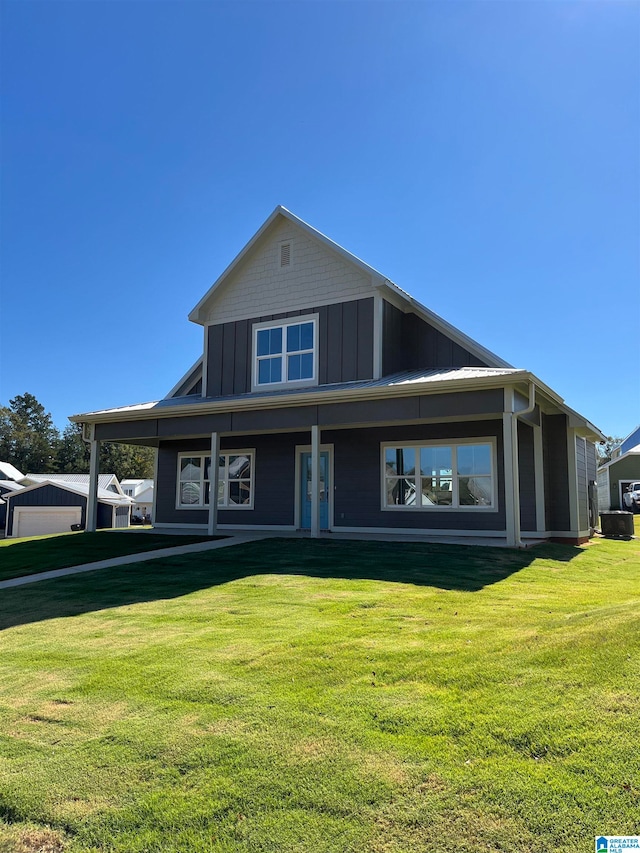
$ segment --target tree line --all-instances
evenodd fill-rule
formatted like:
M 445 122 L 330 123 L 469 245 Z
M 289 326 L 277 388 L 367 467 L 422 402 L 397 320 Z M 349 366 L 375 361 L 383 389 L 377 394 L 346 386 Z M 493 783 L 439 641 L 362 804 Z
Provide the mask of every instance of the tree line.
M 51 415 L 32 393 L 25 393 L 10 400 L 8 406 L 0 406 L 0 461 L 10 463 L 23 473 L 89 473 L 90 447 L 82 438 L 82 427 L 78 424 L 70 423 L 61 433 L 55 426 Z M 152 478 L 154 468 L 154 453 L 152 448 L 112 443 L 101 443 L 99 471 L 116 475 L 119 480 L 130 478 Z

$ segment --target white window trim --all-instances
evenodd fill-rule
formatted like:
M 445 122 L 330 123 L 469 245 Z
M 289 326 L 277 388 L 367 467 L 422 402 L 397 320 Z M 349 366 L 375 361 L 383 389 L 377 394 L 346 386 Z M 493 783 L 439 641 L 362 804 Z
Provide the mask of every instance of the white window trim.
M 217 506 L 218 511 L 231 510 L 238 510 L 245 511 L 254 509 L 255 491 L 255 448 L 239 449 L 221 449 L 220 456 L 226 456 L 225 473 L 228 469 L 228 457 L 244 455 L 251 457 L 251 467 L 250 488 L 251 502 L 247 504 L 227 504 L 228 496 L 228 477 L 223 477 L 220 481 L 224 479 L 225 487 L 224 491 L 225 503 Z M 204 495 L 204 459 L 211 455 L 210 451 L 187 452 L 188 451 L 178 453 L 177 462 L 176 499 L 176 510 L 209 510 L 209 504 L 202 503 L 185 505 L 180 502 L 180 479 L 181 459 L 186 458 L 199 458 L 203 460 L 201 466 L 200 493 Z
M 392 512 L 452 512 L 495 513 L 499 511 L 497 496 L 497 445 L 496 438 L 491 436 L 487 437 L 480 437 L 407 441 L 394 441 L 382 442 L 380 446 L 381 494 L 381 510 Z M 390 506 L 386 504 L 386 481 L 385 452 L 387 448 L 413 448 L 417 450 L 422 447 L 449 447 L 454 449 L 452 464 L 452 493 L 457 497 L 457 479 L 460 475 L 455 472 L 457 457 L 456 450 L 460 445 L 490 445 L 491 457 L 491 506 L 460 506 L 416 505 L 412 506 L 402 505 L 396 505 Z
M 253 325 L 252 338 L 252 391 L 265 390 L 276 390 L 295 387 L 306 387 L 318 385 L 318 358 L 319 342 L 318 338 L 319 320 L 319 313 L 298 316 L 278 320 L 264 321 Z M 286 329 L 291 326 L 312 322 L 314 327 L 313 333 L 314 337 L 313 358 L 313 377 L 297 380 L 286 380 L 276 383 L 258 383 L 258 371 L 257 340 L 258 332 L 265 329 L 272 329 L 281 328 L 283 332 L 283 350 L 281 354 L 283 363 L 283 372 L 286 372 Z

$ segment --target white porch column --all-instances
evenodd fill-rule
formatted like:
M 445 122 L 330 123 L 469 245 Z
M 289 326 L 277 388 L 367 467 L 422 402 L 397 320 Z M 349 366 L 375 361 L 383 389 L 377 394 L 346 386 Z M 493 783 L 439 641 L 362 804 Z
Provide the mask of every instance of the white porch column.
M 95 426 L 92 429 L 92 438 L 90 442 L 90 457 L 89 490 L 87 504 L 85 530 L 87 532 L 95 532 L 97 528 L 97 500 L 98 484 L 99 464 L 100 442 L 93 437 L 95 434 Z
M 311 536 L 315 538 L 319 537 L 320 529 L 320 431 L 318 425 L 311 426 Z
M 211 432 L 211 462 L 209 475 L 210 481 L 210 492 L 208 522 L 208 535 L 212 536 L 216 535 L 217 529 L 218 496 L 219 476 L 220 437 L 218 432 Z
M 505 388 L 504 393 L 505 397 L 503 417 L 504 472 L 505 486 L 505 516 L 507 545 L 511 547 L 517 547 L 520 537 L 519 498 L 518 467 L 517 419 L 514 415 L 514 394 L 512 388 Z
M 154 482 L 153 495 L 151 521 L 152 526 L 155 527 L 156 517 L 157 494 L 158 472 L 159 448 L 154 448 L 154 477 L 153 484 Z

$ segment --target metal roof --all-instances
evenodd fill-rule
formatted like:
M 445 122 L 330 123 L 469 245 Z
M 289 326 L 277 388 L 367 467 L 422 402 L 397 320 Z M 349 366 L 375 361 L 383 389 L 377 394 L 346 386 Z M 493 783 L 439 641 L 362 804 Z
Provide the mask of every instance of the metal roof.
M 84 485 L 88 485 L 90 476 L 87 472 L 83 474 L 69 473 L 58 474 L 58 473 L 50 474 L 26 474 L 23 479 L 27 479 L 36 482 L 52 481 L 54 480 Z M 115 474 L 98 474 L 98 484 L 99 488 L 106 490 L 115 478 Z M 114 491 L 110 494 L 116 494 Z
M 227 402 L 231 403 L 242 400 L 259 400 L 267 398 L 295 398 L 300 395 L 312 393 L 320 395 L 372 388 L 406 388 L 414 385 L 418 391 L 421 385 L 429 386 L 455 381 L 505 377 L 515 374 L 525 374 L 524 370 L 513 368 L 454 367 L 429 370 L 404 371 L 380 379 L 364 380 L 285 389 L 257 391 L 227 396 L 207 397 L 200 397 L 196 395 L 168 398 L 157 401 L 134 404 L 127 406 L 84 413 L 87 417 L 97 415 L 147 412 L 152 409 L 162 411 L 186 405 L 204 405 Z M 72 418 L 82 418 L 81 413 Z

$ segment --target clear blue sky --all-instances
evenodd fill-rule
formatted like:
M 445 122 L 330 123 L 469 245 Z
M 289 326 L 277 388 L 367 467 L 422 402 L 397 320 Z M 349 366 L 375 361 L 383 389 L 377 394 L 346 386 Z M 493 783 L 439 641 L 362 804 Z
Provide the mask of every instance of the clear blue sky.
M 47 2 L 2 3 L 2 267 L 0 403 L 29 390 L 46 406 L 62 429 L 68 414 L 162 398 L 202 351 L 202 328 L 188 322 L 186 315 L 278 203 L 284 205 L 389 277 L 437 313 L 518 367 L 529 369 L 608 434 L 626 435 L 640 420 L 640 8 L 639 2 L 303 2 Z

